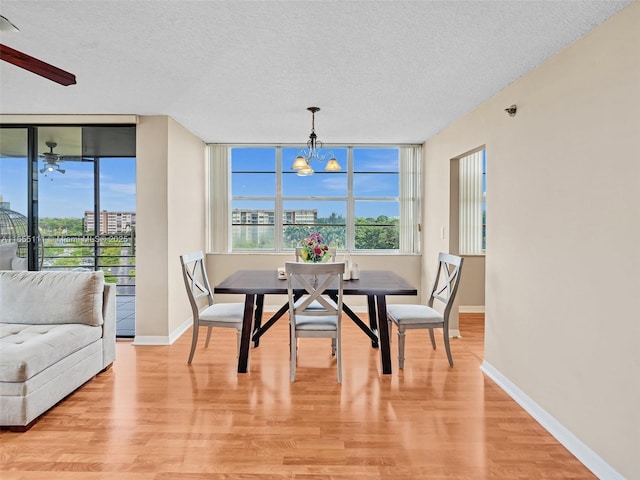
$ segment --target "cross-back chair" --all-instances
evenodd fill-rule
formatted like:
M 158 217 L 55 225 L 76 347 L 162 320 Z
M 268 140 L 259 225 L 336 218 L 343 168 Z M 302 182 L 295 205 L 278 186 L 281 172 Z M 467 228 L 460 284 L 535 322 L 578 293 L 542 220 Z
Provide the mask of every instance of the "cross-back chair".
M 332 338 L 332 353 L 336 356 L 338 384 L 342 382 L 341 354 L 341 327 L 342 307 L 344 263 L 331 262 L 327 263 L 313 263 L 285 262 L 285 269 L 287 276 L 287 287 L 289 300 L 291 361 L 290 370 L 291 383 L 295 381 L 295 377 L 297 354 L 297 339 L 302 337 L 323 338 Z M 337 302 L 332 301 L 322 294 L 330 287 L 337 290 Z M 296 301 L 295 292 L 302 292 L 303 296 Z
M 296 262 L 302 262 L 302 247 L 296 247 L 295 254 Z M 328 262 L 335 262 L 336 256 L 336 248 L 329 248 L 329 257 Z M 312 309 L 318 308 L 322 308 L 318 302 L 311 302 L 313 303 L 308 307 Z
M 204 263 L 204 256 L 202 251 L 197 251 L 180 256 L 184 281 L 192 311 L 193 319 L 193 328 L 191 348 L 188 361 L 188 365 L 192 363 L 198 340 L 199 326 L 207 326 L 207 332 L 205 347 L 209 345 L 212 327 L 235 328 L 237 333 L 237 350 L 239 350 L 244 312 L 244 303 L 215 303 Z
M 442 327 L 445 347 L 449 365 L 453 367 L 453 362 L 450 348 L 449 335 L 449 315 L 458 289 L 463 261 L 461 257 L 441 252 L 438 257 L 438 267 L 432 290 L 426 305 L 408 304 L 393 304 L 387 306 L 388 323 L 390 331 L 392 323 L 396 324 L 398 332 L 398 352 L 399 368 L 404 369 L 405 331 L 411 329 L 429 329 L 430 338 L 433 349 L 437 349 L 433 329 Z M 439 302 L 442 312 L 434 308 L 434 301 Z

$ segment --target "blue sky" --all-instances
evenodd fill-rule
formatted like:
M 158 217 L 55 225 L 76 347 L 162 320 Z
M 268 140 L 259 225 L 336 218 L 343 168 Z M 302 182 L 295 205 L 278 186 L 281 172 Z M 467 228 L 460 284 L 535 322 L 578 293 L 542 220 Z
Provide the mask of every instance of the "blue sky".
M 282 148 L 282 167 L 283 171 L 282 192 L 284 199 L 284 210 L 317 208 L 321 217 L 328 217 L 332 212 L 346 217 L 346 203 L 343 199 L 347 197 L 347 148 L 326 148 L 323 152 L 332 152 L 344 170 L 340 172 L 323 172 L 325 163 L 316 161 L 311 164 L 317 174 L 306 177 L 299 177 L 290 168 L 295 158 L 300 153 L 300 148 Z M 354 196 L 361 199 L 355 203 L 356 217 L 386 215 L 394 218 L 399 215 L 397 202 L 383 202 L 374 200 L 381 197 L 399 197 L 398 173 L 390 173 L 398 170 L 398 150 L 394 148 L 353 148 L 353 167 L 354 171 L 353 186 Z M 245 147 L 232 149 L 232 189 L 234 197 L 243 197 L 233 202 L 232 208 L 273 209 L 273 203 L 258 199 L 252 200 L 251 197 L 274 197 L 276 192 L 276 157 L 274 148 L 260 148 Z M 336 198 L 336 201 L 293 200 L 294 197 Z
M 93 162 L 66 162 L 62 161 L 59 165 L 66 173 L 51 172 L 46 175 L 39 173 L 39 193 L 38 204 L 40 217 L 67 217 L 82 218 L 85 210 L 93 210 Z M 100 206 L 101 210 L 118 211 L 135 211 L 135 158 L 101 158 L 100 187 L 101 191 Z M 25 158 L 1 157 L 0 162 L 0 194 L 5 202 L 10 202 L 11 209 L 27 215 L 27 166 Z M 38 168 L 42 167 L 41 160 Z
M 398 216 L 397 203 L 383 203 L 374 201 L 374 197 L 398 197 L 398 178 L 396 173 L 384 173 L 398 169 L 398 149 L 380 148 L 355 148 L 353 158 L 355 172 L 376 172 L 374 173 L 355 173 L 354 178 L 354 194 L 362 200 L 356 202 L 356 216 Z M 331 150 L 343 168 L 342 173 L 323 173 L 324 163 L 316 162 L 312 164 L 317 171 L 315 175 L 308 177 L 299 177 L 289 168 L 301 149 L 295 148 L 283 148 L 283 194 L 285 198 L 284 209 L 299 209 L 318 208 L 321 218 L 335 212 L 346 217 L 346 201 L 321 202 L 294 200 L 286 200 L 286 197 L 328 197 L 345 198 L 347 189 L 347 148 L 338 148 Z M 53 172 L 39 175 L 39 217 L 83 217 L 85 210 L 93 210 L 93 163 L 64 161 L 59 165 L 66 173 Z M 235 148 L 232 169 L 251 173 L 233 173 L 232 183 L 234 195 L 250 197 L 262 196 L 275 197 L 275 150 L 271 148 Z M 135 158 L 101 158 L 100 163 L 100 209 L 112 211 L 135 211 Z M 1 157 L 0 162 L 0 194 L 5 202 L 10 202 L 11 209 L 27 215 L 27 164 L 25 158 Z M 234 207 L 273 209 L 273 203 L 247 199 L 241 202 L 234 202 Z

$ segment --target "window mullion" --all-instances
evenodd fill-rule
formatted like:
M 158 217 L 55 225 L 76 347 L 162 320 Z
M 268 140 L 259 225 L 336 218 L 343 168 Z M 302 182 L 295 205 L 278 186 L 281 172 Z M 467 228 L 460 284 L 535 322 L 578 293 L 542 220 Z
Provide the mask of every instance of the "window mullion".
M 283 171 L 282 164 L 282 147 L 278 146 L 276 149 L 276 186 L 275 211 L 274 225 L 275 231 L 275 246 L 276 252 L 281 252 L 283 248 L 283 234 L 284 230 L 283 221 L 284 216 L 283 209 L 282 186 L 282 175 Z
M 348 147 L 347 152 L 347 195 L 346 218 L 346 249 L 348 255 L 355 250 L 355 205 L 353 191 L 353 147 Z

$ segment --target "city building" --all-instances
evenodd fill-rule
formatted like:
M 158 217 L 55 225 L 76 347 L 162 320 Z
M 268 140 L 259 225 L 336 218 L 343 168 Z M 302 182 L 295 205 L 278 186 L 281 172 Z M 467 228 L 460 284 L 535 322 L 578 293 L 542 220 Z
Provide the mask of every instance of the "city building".
M 249 244 L 262 245 L 265 241 L 269 244 L 273 241 L 275 220 L 275 210 L 233 209 L 232 214 L 232 219 L 234 243 L 239 242 L 242 244 L 251 243 Z M 318 219 L 318 213 L 317 209 L 301 209 L 299 210 L 285 210 L 283 214 L 284 225 L 316 224 Z
M 108 234 L 127 233 L 134 229 L 136 224 L 136 212 L 131 212 L 109 211 L 104 210 L 100 212 L 100 234 Z M 84 211 L 83 230 L 86 233 L 95 231 L 95 223 L 94 212 L 90 211 Z
M 232 225 L 273 225 L 275 217 L 275 210 L 238 209 L 233 209 L 232 214 Z M 303 209 L 299 210 L 285 210 L 283 213 L 284 224 L 313 224 L 317 223 L 318 215 L 317 209 Z

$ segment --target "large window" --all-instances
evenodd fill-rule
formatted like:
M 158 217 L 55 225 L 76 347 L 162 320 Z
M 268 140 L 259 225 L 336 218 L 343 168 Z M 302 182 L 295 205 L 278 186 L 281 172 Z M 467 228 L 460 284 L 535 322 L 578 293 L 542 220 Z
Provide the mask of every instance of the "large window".
M 400 195 L 399 172 L 399 151 L 395 149 L 353 149 L 353 189 L 355 233 L 355 248 L 364 250 L 369 249 L 377 250 L 381 249 L 394 250 L 399 250 Z
M 232 227 L 232 246 L 234 250 L 241 249 L 275 249 L 275 229 L 276 225 L 275 214 L 276 188 L 276 151 L 272 148 L 232 148 L 231 153 L 231 189 L 233 193 L 231 221 Z
M 316 173 L 310 176 L 300 176 L 290 167 L 300 151 L 300 147 L 276 146 L 211 146 L 211 244 L 214 251 L 244 252 L 249 251 L 291 251 L 311 232 L 319 231 L 330 246 L 344 252 L 366 252 L 409 253 L 416 252 L 418 247 L 419 183 L 419 147 L 343 146 L 331 149 L 333 155 L 342 167 L 341 171 L 325 172 L 322 164 L 313 165 Z M 224 177 L 230 179 L 225 185 Z

